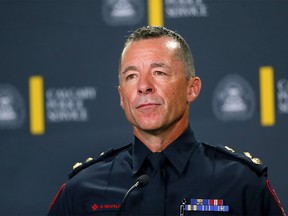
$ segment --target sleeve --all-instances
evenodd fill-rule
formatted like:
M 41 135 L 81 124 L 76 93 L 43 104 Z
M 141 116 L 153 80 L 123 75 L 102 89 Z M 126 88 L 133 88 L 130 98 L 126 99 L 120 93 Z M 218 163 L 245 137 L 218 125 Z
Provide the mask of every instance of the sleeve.
M 50 216 L 54 216 L 61 215 L 61 216 L 68 215 L 66 216 L 71 215 L 69 212 L 67 205 L 67 201 L 65 197 L 66 197 L 65 195 L 66 183 L 64 183 L 60 188 L 56 195 L 55 196 L 51 204 L 50 203 L 49 211 L 47 215 Z
M 249 209 L 248 215 L 273 215 L 286 216 L 286 215 L 278 197 L 275 191 L 272 187 L 270 183 L 270 180 L 266 179 L 263 179 L 260 189 Z

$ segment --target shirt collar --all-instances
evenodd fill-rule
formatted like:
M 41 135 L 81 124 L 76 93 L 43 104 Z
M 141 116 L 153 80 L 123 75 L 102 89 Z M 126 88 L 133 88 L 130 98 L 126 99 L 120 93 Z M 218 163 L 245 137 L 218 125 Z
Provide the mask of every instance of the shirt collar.
M 170 162 L 175 168 L 180 175 L 184 170 L 185 166 L 187 163 L 194 149 L 195 145 L 197 142 L 194 136 L 194 134 L 189 125 L 186 130 L 172 143 L 165 149 L 164 148 L 163 153 Z M 133 145 L 133 175 L 137 173 L 141 168 L 146 158 L 151 152 L 136 136 Z
M 164 149 L 163 153 L 171 163 L 176 169 L 178 172 L 179 175 L 183 172 L 186 165 L 189 160 L 191 155 L 194 150 L 194 149 L 197 144 L 197 142 L 194 136 L 195 135 L 189 125 L 186 130 L 172 143 L 165 149 Z
M 146 158 L 151 152 L 139 139 L 135 136 L 132 153 L 133 157 L 133 175 L 137 173 L 143 165 L 144 161 Z

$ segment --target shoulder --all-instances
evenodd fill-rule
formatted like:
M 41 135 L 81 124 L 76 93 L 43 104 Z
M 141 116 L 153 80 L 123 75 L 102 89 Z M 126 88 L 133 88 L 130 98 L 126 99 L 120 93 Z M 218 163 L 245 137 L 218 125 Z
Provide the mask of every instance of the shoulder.
M 74 164 L 72 172 L 68 175 L 69 179 L 73 178 L 76 175 L 81 171 L 90 167 L 102 161 L 114 159 L 116 156 L 123 152 L 125 152 L 131 149 L 132 144 L 131 144 L 115 149 L 111 148 L 106 151 L 102 152 L 99 156 L 95 158 L 89 157 L 83 162 L 78 162 Z
M 267 176 L 267 166 L 263 165 L 262 161 L 258 158 L 257 157 L 253 157 L 251 153 L 247 151 L 240 153 L 231 148 L 227 146 L 219 145 L 215 146 L 205 143 L 201 143 L 202 147 L 207 151 L 213 152 L 214 154 L 218 156 L 220 162 L 222 157 L 223 160 L 234 161 L 236 165 L 237 166 L 246 167 L 253 171 L 254 172 L 259 176 Z

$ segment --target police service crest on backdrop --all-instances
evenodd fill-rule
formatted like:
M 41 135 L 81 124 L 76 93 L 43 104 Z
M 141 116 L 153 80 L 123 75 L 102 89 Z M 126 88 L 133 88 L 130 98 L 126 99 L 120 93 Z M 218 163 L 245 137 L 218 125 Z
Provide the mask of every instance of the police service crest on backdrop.
M 18 89 L 13 86 L 9 84 L 0 84 L 0 129 L 11 129 L 18 128 L 22 126 L 25 120 L 25 113 L 26 111 L 23 97 L 21 95 Z
M 221 80 L 214 91 L 212 105 L 213 110 L 215 115 L 217 119 L 226 121 L 229 120 L 246 120 L 252 117 L 254 113 L 255 109 L 255 97 L 254 92 L 251 87 L 247 80 L 238 75 L 234 74 L 232 75 L 228 75 Z
M 115 26 L 126 25 L 134 25 L 140 22 L 144 16 L 144 2 L 140 0 L 103 0 L 102 3 L 102 13 L 104 21 L 109 25 Z

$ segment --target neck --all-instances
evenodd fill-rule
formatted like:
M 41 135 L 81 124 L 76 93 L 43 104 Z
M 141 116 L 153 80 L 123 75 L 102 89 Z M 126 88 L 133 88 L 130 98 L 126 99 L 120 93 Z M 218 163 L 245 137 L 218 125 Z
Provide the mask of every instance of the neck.
M 188 121 L 184 124 L 176 124 L 170 127 L 165 129 L 161 129 L 150 131 L 141 130 L 141 129 L 135 127 L 133 128 L 134 132 L 134 134 L 140 141 L 146 145 L 148 149 L 149 149 L 153 152 L 160 152 L 162 151 L 174 141 L 185 131 L 188 126 Z

